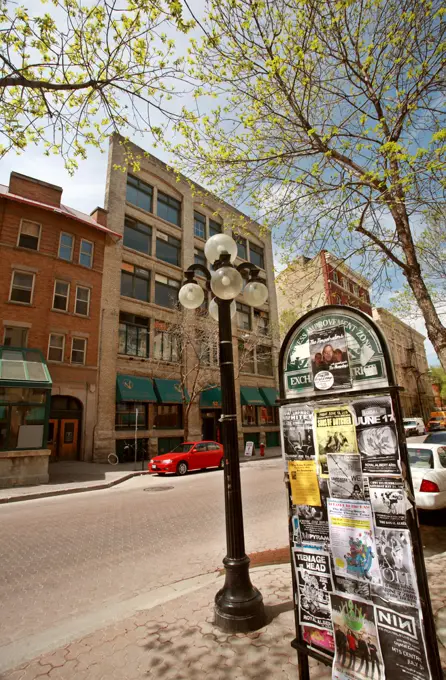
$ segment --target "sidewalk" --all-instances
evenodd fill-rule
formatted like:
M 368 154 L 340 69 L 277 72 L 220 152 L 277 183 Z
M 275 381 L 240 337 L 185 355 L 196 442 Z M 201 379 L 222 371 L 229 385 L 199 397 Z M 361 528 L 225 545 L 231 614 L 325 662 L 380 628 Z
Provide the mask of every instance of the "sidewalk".
M 49 464 L 50 483 L 42 485 L 0 489 L 0 504 L 48 497 L 110 488 L 138 475 L 148 474 L 146 461 L 143 471 L 141 462 L 120 464 L 116 466 L 112 466 L 107 463 L 88 463 L 80 461 L 66 461 Z M 272 447 L 265 450 L 265 456 L 261 458 L 257 450 L 255 456 L 249 457 L 240 454 L 240 463 L 247 463 L 258 460 L 272 459 L 281 457 L 281 447 Z
M 162 678 L 166 680 L 298 680 L 297 655 L 289 644 L 295 635 L 290 569 L 290 564 L 251 569 L 252 582 L 262 591 L 267 613 L 268 624 L 256 633 L 229 635 L 221 632 L 212 625 L 214 595 L 223 582 L 221 576 L 211 575 L 203 577 L 208 583 L 191 590 L 187 582 L 175 584 L 176 593 L 170 593 L 161 604 L 152 598 L 154 606 L 42 656 L 0 676 L 1 680 L 34 680 L 38 677 L 53 680 L 142 680 L 148 678 Z M 446 566 L 446 552 L 426 561 L 438 631 L 443 664 L 446 665 L 446 597 L 442 574 Z M 311 680 L 329 680 L 332 670 L 310 659 Z

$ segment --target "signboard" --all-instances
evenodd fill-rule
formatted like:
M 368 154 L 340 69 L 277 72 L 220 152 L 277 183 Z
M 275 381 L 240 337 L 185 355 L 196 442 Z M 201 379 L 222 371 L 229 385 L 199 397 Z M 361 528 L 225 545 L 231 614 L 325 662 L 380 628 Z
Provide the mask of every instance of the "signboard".
M 301 678 L 310 678 L 308 657 L 313 656 L 331 666 L 333 680 L 393 679 L 440 680 L 442 676 L 407 457 L 398 392 L 386 343 L 372 319 L 353 309 L 336 306 L 317 309 L 306 315 L 294 325 L 284 342 L 280 353 L 281 405 L 280 414 L 282 449 L 289 503 L 289 530 L 293 569 L 293 582 L 297 635 L 292 644 L 298 651 Z
M 254 442 L 250 441 L 247 441 L 245 447 L 245 456 L 253 456 L 254 454 Z

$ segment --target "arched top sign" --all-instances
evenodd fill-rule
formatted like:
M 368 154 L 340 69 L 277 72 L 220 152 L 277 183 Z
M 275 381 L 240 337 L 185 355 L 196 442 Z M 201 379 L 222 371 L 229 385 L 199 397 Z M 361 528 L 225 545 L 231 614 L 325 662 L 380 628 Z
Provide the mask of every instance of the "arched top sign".
M 388 387 L 391 380 L 386 364 L 387 347 L 380 331 L 367 315 L 347 307 L 325 306 L 310 312 L 297 322 L 289 332 L 283 344 L 281 354 L 281 371 L 283 383 L 283 398 L 288 399 L 305 397 L 316 398 L 322 395 Z

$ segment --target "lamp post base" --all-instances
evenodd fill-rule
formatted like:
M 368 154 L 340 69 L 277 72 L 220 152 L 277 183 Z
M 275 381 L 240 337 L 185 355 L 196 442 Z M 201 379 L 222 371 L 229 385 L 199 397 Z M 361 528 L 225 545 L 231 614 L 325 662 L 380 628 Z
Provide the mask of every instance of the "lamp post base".
M 214 624 L 225 632 L 239 633 L 255 631 L 263 627 L 266 621 L 262 594 L 251 584 L 249 573 L 250 559 L 246 556 L 240 559 L 235 559 L 227 557 L 223 560 L 226 570 L 225 585 L 215 596 L 215 613 Z

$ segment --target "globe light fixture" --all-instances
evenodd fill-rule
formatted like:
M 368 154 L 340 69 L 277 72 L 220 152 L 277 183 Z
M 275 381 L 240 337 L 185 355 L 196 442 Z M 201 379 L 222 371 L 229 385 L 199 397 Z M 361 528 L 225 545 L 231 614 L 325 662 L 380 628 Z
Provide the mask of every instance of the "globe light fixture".
M 214 297 L 209 304 L 209 314 L 215 321 L 219 321 L 219 307 Z M 232 319 L 235 316 L 237 309 L 235 301 L 232 301 L 230 307 L 230 315 Z
M 211 279 L 210 283 L 211 289 L 215 296 L 224 300 L 233 300 L 241 293 L 243 286 L 243 279 L 239 271 L 233 267 L 225 266 L 219 268 L 211 274 Z
M 204 291 L 200 285 L 196 283 L 189 282 L 185 284 L 180 288 L 178 297 L 181 305 L 187 309 L 196 309 L 201 306 L 204 300 Z
M 228 234 L 220 233 L 209 238 L 205 245 L 204 250 L 206 258 L 213 265 L 220 257 L 224 253 L 229 254 L 231 263 L 233 263 L 237 256 L 237 244 Z
M 257 307 L 261 306 L 265 303 L 268 298 L 268 291 L 267 287 L 263 282 L 256 280 L 250 280 L 246 285 L 243 292 L 244 297 L 246 301 L 250 306 Z

